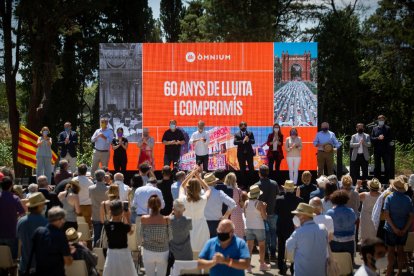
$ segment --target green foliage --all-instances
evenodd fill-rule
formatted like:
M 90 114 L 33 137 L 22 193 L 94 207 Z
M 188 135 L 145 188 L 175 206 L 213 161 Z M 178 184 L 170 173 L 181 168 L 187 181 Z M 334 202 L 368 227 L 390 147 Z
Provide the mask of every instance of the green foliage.
M 409 143 L 405 143 L 405 144 L 397 141 L 395 145 L 396 150 L 395 161 L 395 167 L 396 175 L 401 174 L 409 175 L 410 174 L 414 173 L 414 140 Z
M 12 167 L 13 164 L 12 151 L 11 135 L 7 125 L 4 123 L 0 123 L 0 166 L 3 166 Z
M 93 152 L 93 148 L 89 145 L 85 145 L 85 144 L 81 146 L 86 150 L 82 151 L 84 152 L 78 151 L 77 161 L 77 165 L 84 164 L 88 165 L 86 166 L 91 166 L 92 162 Z
M 177 42 L 179 38 L 180 32 L 181 34 L 180 21 L 184 16 L 182 1 L 180 0 L 161 0 L 160 7 L 160 19 L 165 36 L 167 42 Z

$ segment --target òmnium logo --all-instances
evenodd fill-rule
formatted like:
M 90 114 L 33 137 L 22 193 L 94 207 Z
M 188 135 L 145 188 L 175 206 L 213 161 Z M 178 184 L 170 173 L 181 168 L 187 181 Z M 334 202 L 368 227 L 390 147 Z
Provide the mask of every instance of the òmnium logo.
M 196 57 L 194 53 L 195 52 L 187 52 L 186 57 L 186 61 L 191 63 L 195 61 Z
M 204 54 L 198 53 L 200 54 L 196 54 L 193 52 L 187 52 L 185 57 L 187 62 L 193 63 L 195 60 L 202 61 L 227 61 L 231 60 L 231 55 L 229 54 Z

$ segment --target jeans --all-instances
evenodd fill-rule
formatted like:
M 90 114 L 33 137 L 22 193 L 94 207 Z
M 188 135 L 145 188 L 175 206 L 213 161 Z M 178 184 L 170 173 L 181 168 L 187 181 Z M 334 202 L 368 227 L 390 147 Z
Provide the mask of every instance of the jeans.
M 289 176 L 290 180 L 294 182 L 294 184 L 297 184 L 298 176 L 298 172 L 301 159 L 301 157 L 287 157 L 287 161 L 289 170 Z
M 276 242 L 277 238 L 276 234 L 277 226 L 276 228 L 277 222 L 277 215 L 267 215 L 267 220 L 263 221 L 265 222 L 266 238 L 266 252 L 270 252 L 270 256 L 274 256 L 276 252 Z
M 207 220 L 207 222 L 210 234 L 210 238 L 216 237 L 217 235 L 217 231 L 218 225 L 220 221 L 221 220 Z
M 99 221 L 92 221 L 93 227 L 93 236 L 94 246 L 95 246 L 100 238 L 103 226 L 103 224 Z
M 168 264 L 168 261 L 169 251 L 161 252 L 156 252 L 144 249 L 143 250 L 143 261 L 145 269 L 146 275 L 151 276 L 162 276 L 166 275 L 167 268 Z

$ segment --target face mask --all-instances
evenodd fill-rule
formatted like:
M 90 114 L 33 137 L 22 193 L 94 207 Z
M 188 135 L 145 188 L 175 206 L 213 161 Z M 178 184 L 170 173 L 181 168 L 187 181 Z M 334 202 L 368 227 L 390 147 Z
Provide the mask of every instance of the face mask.
M 279 128 L 274 128 L 275 133 L 276 132 L 279 132 Z
M 363 129 L 359 129 L 356 131 L 360 134 L 361 134 L 365 131 Z
M 295 215 L 292 220 L 295 227 L 300 227 L 301 225 L 299 217 Z
M 383 126 L 385 122 L 383 120 L 379 120 L 381 121 L 378 121 L 378 125 L 381 126 Z
M 246 130 L 246 127 L 242 127 L 239 129 L 243 132 L 247 131 Z
M 123 135 L 123 133 L 117 133 L 118 138 L 119 137 L 122 137 Z
M 219 240 L 223 242 L 228 240 L 230 237 L 230 233 L 217 233 L 217 236 Z
M 44 136 L 46 136 L 50 133 L 48 131 L 44 131 L 42 132 Z
M 65 131 L 68 132 L 70 131 L 70 128 L 65 128 Z
M 296 137 L 297 135 L 297 133 L 295 132 L 291 132 L 290 135 Z
M 176 125 L 172 124 L 171 123 L 170 128 L 171 130 L 175 130 L 176 129 Z
M 388 260 L 387 256 L 383 256 L 385 257 L 380 258 L 376 260 L 375 259 L 374 265 L 378 270 L 382 270 L 386 269 L 388 264 Z
M 320 129 L 324 132 L 327 132 L 328 130 L 328 128 L 324 127 L 326 128 L 322 128 Z
M 148 133 L 144 133 L 143 135 L 144 137 L 148 137 L 150 135 Z

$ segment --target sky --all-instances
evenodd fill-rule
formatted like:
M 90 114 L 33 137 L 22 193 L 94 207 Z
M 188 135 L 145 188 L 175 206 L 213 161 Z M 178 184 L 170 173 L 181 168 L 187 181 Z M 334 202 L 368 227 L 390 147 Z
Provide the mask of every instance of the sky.
M 299 54 L 297 55 L 303 55 L 305 51 L 310 51 L 311 55 L 311 58 L 317 58 L 317 44 L 316 42 L 312 42 L 308 43 L 309 42 L 288 43 L 280 42 L 282 43 L 275 43 L 274 50 L 274 54 L 280 57 L 281 57 L 282 51 L 289 51 L 287 52 L 291 55 Z

